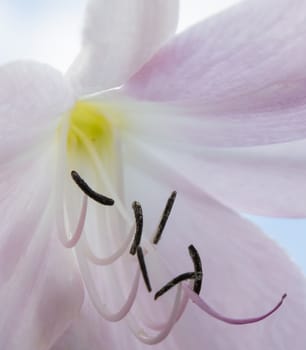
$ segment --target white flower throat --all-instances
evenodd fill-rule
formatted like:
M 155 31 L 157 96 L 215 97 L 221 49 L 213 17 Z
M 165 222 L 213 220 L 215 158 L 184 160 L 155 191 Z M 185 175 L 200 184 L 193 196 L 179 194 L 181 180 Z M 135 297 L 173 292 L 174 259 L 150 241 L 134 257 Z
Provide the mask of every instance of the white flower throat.
M 182 316 L 189 300 L 193 301 L 204 311 L 224 322 L 237 324 L 257 322 L 273 313 L 281 304 L 283 299 L 267 314 L 255 318 L 238 320 L 227 318 L 219 314 L 206 304 L 199 296 L 202 283 L 202 268 L 200 256 L 195 248 L 190 243 L 189 252 L 194 269 L 183 273 L 173 278 L 162 263 L 156 247 L 164 230 L 175 200 L 176 192 L 171 194 L 154 235 L 149 239 L 143 234 L 143 215 L 140 203 L 134 202 L 132 211 L 125 203 L 121 164 L 121 144 L 116 131 L 124 126 L 124 119 L 121 112 L 112 106 L 80 101 L 63 120 L 58 130 L 59 140 L 56 192 L 57 223 L 60 242 L 66 247 L 74 250 L 84 284 L 92 303 L 99 314 L 108 321 L 117 322 L 125 318 L 133 334 L 142 342 L 148 344 L 157 344 L 167 337 L 173 327 Z M 156 316 L 151 314 L 147 304 L 151 302 L 151 309 L 156 310 Z M 170 282 L 163 283 L 165 274 Z M 141 275 L 144 283 L 140 284 Z M 155 295 L 149 293 L 154 289 Z

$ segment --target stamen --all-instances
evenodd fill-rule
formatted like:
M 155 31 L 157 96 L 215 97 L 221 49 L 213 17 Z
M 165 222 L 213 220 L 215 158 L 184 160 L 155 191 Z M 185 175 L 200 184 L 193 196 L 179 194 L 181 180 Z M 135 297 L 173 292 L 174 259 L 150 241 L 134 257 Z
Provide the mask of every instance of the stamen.
M 192 260 L 194 265 L 195 275 L 195 279 L 193 287 L 193 291 L 198 294 L 200 294 L 201 289 L 202 285 L 202 280 L 203 276 L 202 265 L 200 256 L 198 252 L 193 245 L 190 245 L 188 248 L 190 256 Z
M 143 227 L 143 215 L 142 208 L 140 204 L 140 203 L 135 201 L 134 203 L 133 201 L 132 207 L 134 211 L 134 213 L 136 224 L 136 230 L 134 239 L 132 245 L 130 249 L 130 253 L 131 255 L 135 255 L 137 250 L 138 245 L 139 246 L 141 239 Z
M 190 255 L 194 265 L 194 270 L 196 271 L 192 272 L 184 273 L 176 277 L 164 286 L 155 294 L 154 298 L 155 300 L 157 299 L 164 294 L 173 287 L 179 283 L 185 280 L 189 279 L 193 279 L 194 281 L 193 287 L 193 291 L 198 294 L 199 294 L 201 290 L 203 273 L 202 272 L 202 265 L 201 260 L 199 254 L 193 245 L 188 246 L 189 253 Z
M 189 279 L 194 279 L 196 278 L 196 274 L 193 272 L 189 272 L 179 275 L 173 279 L 164 286 L 155 294 L 154 299 L 156 300 L 165 293 L 179 283 Z
M 137 249 L 137 256 L 140 267 L 145 284 L 149 292 L 153 291 L 152 290 L 151 285 L 148 274 L 144 258 L 143 252 L 141 246 L 138 246 Z
M 70 240 L 67 240 L 65 243 L 65 247 L 70 248 L 74 247 L 78 242 L 82 234 L 84 227 L 86 218 L 87 210 L 87 205 L 88 201 L 87 198 L 89 198 L 85 195 L 84 195 L 82 207 L 80 214 L 79 219 L 75 232 Z
M 92 250 L 89 245 L 88 239 L 87 238 L 85 234 L 84 237 L 83 242 L 84 246 L 84 252 L 87 258 L 94 264 L 103 266 L 104 265 L 109 265 L 113 263 L 121 257 L 128 248 L 133 238 L 134 234 L 135 226 L 133 225 L 127 237 L 126 238 L 116 251 L 110 255 L 106 257 L 97 257 Z
M 182 296 L 182 285 L 180 284 L 177 289 L 176 296 L 173 305 L 172 310 L 168 319 L 163 328 L 157 335 L 153 336 L 148 335 L 143 329 L 136 329 L 135 325 L 128 323 L 133 333 L 139 340 L 145 344 L 152 345 L 158 344 L 162 341 L 168 336 L 176 322 L 177 322 L 181 314 L 182 306 L 184 310 L 186 305 L 187 299 L 184 294 Z
M 184 312 L 188 303 L 189 299 L 189 298 L 186 293 L 184 293 L 181 300 L 181 304 L 179 308 L 178 309 L 176 322 L 180 319 Z M 151 320 L 145 320 L 144 323 L 146 326 L 154 330 L 158 331 L 162 330 L 165 326 L 165 322 L 161 323 L 158 323 Z M 193 283 L 191 278 L 188 284 L 189 285 L 191 289 L 193 285 Z M 178 287 L 179 288 L 183 287 L 181 285 L 183 284 L 179 284 Z
M 83 198 L 82 205 L 79 217 L 78 223 L 73 234 L 72 233 L 71 238 L 68 238 L 65 232 L 66 232 L 66 227 L 63 215 L 62 213 L 58 213 L 57 217 L 57 221 L 59 238 L 62 244 L 67 248 L 73 248 L 78 242 L 81 237 L 84 228 L 86 217 L 87 211 L 88 197 L 84 193 Z M 61 208 L 60 205 L 59 208 Z
M 73 179 L 75 182 L 84 193 L 97 202 L 101 204 L 106 206 L 110 206 L 114 205 L 114 200 L 99 193 L 98 193 L 89 187 L 89 186 L 81 177 L 75 170 L 71 171 L 71 175 Z
M 188 296 L 198 307 L 211 316 L 219 320 L 229 324 L 236 325 L 241 325 L 259 322 L 268 317 L 278 310 L 283 303 L 285 298 L 287 297 L 287 294 L 284 294 L 278 304 L 272 309 L 266 313 L 260 316 L 256 317 L 240 319 L 230 318 L 222 315 L 216 311 L 210 306 L 200 297 L 193 291 L 191 289 L 188 285 L 183 285 L 183 289 Z
M 139 282 L 140 276 L 140 271 L 141 270 L 137 269 L 132 285 L 131 289 L 128 296 L 126 300 L 122 306 L 118 311 L 114 313 L 110 312 L 105 303 L 103 299 L 97 289 L 94 281 L 90 272 L 88 264 L 85 258 L 83 253 L 77 245 L 76 253 L 78 261 L 85 285 L 89 296 L 93 304 L 97 311 L 102 317 L 111 322 L 116 322 L 122 319 L 128 314 L 132 307 L 135 301 L 138 289 Z
M 165 227 L 169 217 L 175 201 L 177 193 L 176 191 L 173 191 L 167 202 L 164 210 L 159 224 L 153 239 L 153 243 L 156 244 L 158 243 L 162 235 L 163 231 Z
M 106 173 L 104 168 L 102 165 L 99 153 L 95 147 L 92 147 L 92 145 L 89 141 L 85 133 L 81 130 L 73 126 L 73 130 L 78 136 L 82 141 L 94 163 L 94 165 L 97 171 L 99 178 L 102 182 L 106 189 L 107 187 L 113 195 L 115 199 L 117 209 L 125 220 L 130 223 L 129 216 L 128 212 L 127 212 L 123 203 L 120 197 L 116 195 L 116 190 Z

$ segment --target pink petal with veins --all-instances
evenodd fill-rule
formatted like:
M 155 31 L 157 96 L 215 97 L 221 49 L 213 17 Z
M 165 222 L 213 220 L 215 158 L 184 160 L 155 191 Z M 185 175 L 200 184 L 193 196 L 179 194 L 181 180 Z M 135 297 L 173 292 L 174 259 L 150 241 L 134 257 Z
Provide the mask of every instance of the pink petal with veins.
M 288 0 L 251 0 L 243 2 L 224 12 L 197 24 L 175 38 L 158 53 L 125 85 L 124 89 L 129 95 L 145 100 L 165 102 L 182 108 L 182 113 L 196 123 L 195 119 L 200 119 L 204 125 L 209 124 L 206 134 L 202 134 L 203 142 L 208 137 L 207 143 L 213 146 L 232 146 L 257 145 L 289 141 L 304 138 L 306 134 L 306 125 L 303 121 L 306 109 L 306 64 L 304 58 L 306 50 L 305 39 L 306 17 L 306 5 L 304 1 L 298 0 L 293 4 Z

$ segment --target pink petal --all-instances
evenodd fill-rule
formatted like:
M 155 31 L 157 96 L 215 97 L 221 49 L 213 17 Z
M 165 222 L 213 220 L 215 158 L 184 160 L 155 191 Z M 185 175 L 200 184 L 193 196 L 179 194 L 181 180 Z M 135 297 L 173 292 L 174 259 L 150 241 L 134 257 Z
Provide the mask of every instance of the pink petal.
M 197 187 L 191 184 L 184 174 L 178 173 L 152 150 L 143 144 L 133 143 L 129 140 L 127 151 L 128 161 L 133 162 L 134 168 L 129 168 L 127 183 L 130 183 L 129 194 L 130 198 L 137 198 L 143 205 L 147 224 L 153 232 L 157 224 L 156 220 L 167 197 L 173 188 L 178 191 L 178 197 L 163 237 L 158 247 L 160 254 L 174 266 L 177 274 L 190 270 L 190 262 L 187 251 L 187 246 L 192 243 L 201 253 L 204 272 L 203 295 L 209 304 L 223 314 L 235 318 L 244 318 L 264 313 L 279 300 L 284 293 L 289 294 L 283 306 L 273 315 L 260 323 L 241 327 L 226 326 L 219 321 L 214 320 L 198 311 L 188 312 L 178 324 L 173 333 L 179 348 L 193 347 L 197 349 L 197 344 L 204 344 L 209 349 L 245 349 L 247 345 L 251 349 L 288 349 L 295 338 L 296 349 L 301 348 L 306 342 L 306 338 L 302 321 L 306 316 L 306 306 L 305 299 L 306 287 L 304 277 L 287 256 L 273 241 L 269 239 L 256 227 L 210 197 Z M 143 180 L 149 175 L 151 180 Z
M 288 0 L 255 0 L 241 2 L 236 6 L 193 27 L 177 37 L 156 55 L 124 86 L 127 93 L 142 99 L 183 104 L 187 116 L 201 118 L 205 124 L 214 124 L 206 130 L 209 135 L 212 130 L 214 137 L 208 136 L 211 145 L 254 145 L 280 142 L 303 138 L 306 134 L 306 128 L 301 121 L 305 113 L 305 98 L 306 66 L 304 55 L 306 49 L 304 33 L 306 4 L 299 0 L 294 5 Z M 226 135 L 226 124 L 232 124 Z
M 133 159 L 133 166 L 127 167 L 129 201 L 136 198 L 143 204 L 147 230 L 154 233 L 159 215 L 170 190 L 174 188 L 178 189 L 178 197 L 163 236 L 157 248 L 167 265 L 172 270 L 174 275 L 191 269 L 191 264 L 186 247 L 192 242 L 201 253 L 204 271 L 204 280 L 202 294 L 212 307 L 224 314 L 236 318 L 244 318 L 264 313 L 273 306 L 283 293 L 287 292 L 288 296 L 281 308 L 273 315 L 261 322 L 246 326 L 230 326 L 203 313 L 191 302 L 182 318 L 176 325 L 166 340 L 153 347 L 158 350 L 187 349 L 185 348 L 217 350 L 223 349 L 234 350 L 259 350 L 286 350 L 291 347 L 294 338 L 294 349 L 302 349 L 306 341 L 303 322 L 306 315 L 305 293 L 306 287 L 304 278 L 287 256 L 273 241 L 265 237 L 256 227 L 193 186 L 180 174 L 176 174 L 171 167 L 155 158 L 155 153 L 143 145 L 136 149 L 130 142 L 127 149 L 129 156 L 126 160 L 130 165 Z M 87 301 L 82 310 L 81 315 L 58 341 L 52 350 L 83 349 L 99 350 L 103 348 L 118 349 L 142 349 L 147 348 L 135 339 L 125 323 L 113 324 L 107 323 L 100 318 Z M 151 308 L 150 314 L 155 322 L 157 302 L 147 298 L 146 308 Z
M 43 237 L 33 237 L 29 250 L 22 256 L 22 261 L 8 283 L 1 287 L 0 299 L 3 306 L 1 318 L 0 343 L 1 347 L 14 350 L 25 349 L 49 349 L 54 342 L 66 329 L 78 314 L 83 301 L 83 291 L 81 281 L 73 262 L 72 257 L 54 237 L 56 232 L 50 230 L 43 232 Z
M 0 236 L 0 284 L 1 286 L 11 278 L 23 255 L 31 242 L 34 233 L 45 210 L 45 205 L 39 204 L 48 202 L 51 189 L 48 180 L 49 175 L 45 170 L 48 165 L 45 160 L 40 158 L 36 159 L 31 158 L 33 166 L 29 167 L 29 161 L 23 161 L 13 165 L 2 168 L 0 181 L 2 223 L 1 228 L 2 232 Z M 37 177 L 39 173 L 42 177 Z
M 45 153 L 43 159 L 37 158 L 30 168 L 27 161 L 14 169 L 7 170 L 6 175 L 10 175 L 10 179 L 1 178 L 1 189 L 7 187 L 7 191 L 2 191 L 1 205 L 2 221 L 0 240 L 0 302 L 2 306 L 2 311 L 0 321 L 0 348 L 16 350 L 22 349 L 29 350 L 36 349 L 47 350 L 66 329 L 78 314 L 83 301 L 83 287 L 71 253 L 58 242 L 52 206 L 50 201 L 52 169 L 50 169 L 50 158 Z
M 20 153 L 24 152 L 39 141 L 41 142 L 54 136 L 54 131 L 57 126 L 59 116 L 70 108 L 73 102 L 73 95 L 70 87 L 61 74 L 52 68 L 46 65 L 32 62 L 14 62 L 0 67 L 0 112 L 1 134 L 0 161 L 2 163 L 7 160 L 10 160 Z
M 178 172 L 182 174 L 200 188 L 230 207 L 245 212 L 261 215 L 285 217 L 304 217 L 306 212 L 306 185 L 305 181 L 306 175 L 305 161 L 306 153 L 306 141 L 301 141 L 260 147 L 236 148 L 205 148 L 196 155 L 191 155 L 186 152 L 170 152 L 163 150 L 159 150 L 159 156 L 170 164 Z
M 69 71 L 69 75 L 81 93 L 89 93 L 118 86 L 138 70 L 175 31 L 178 17 L 178 0 L 157 0 L 153 1 L 133 0 L 114 0 L 110 1 L 104 0 L 91 0 L 88 7 L 84 33 L 82 50 Z
M 86 299 L 81 311 L 80 316 L 76 319 L 62 336 L 58 340 L 54 345 L 51 350 L 86 350 L 84 349 L 97 350 L 105 349 L 118 350 L 123 349 L 126 344 L 124 337 L 121 330 L 118 330 L 118 324 L 111 323 L 102 319 L 97 313 L 91 304 L 89 299 Z M 119 345 L 121 342 L 121 348 Z
M 155 148 L 159 145 L 159 155 L 172 164 L 176 171 L 183 173 L 192 182 L 196 184 L 211 195 L 227 205 L 240 211 L 261 215 L 288 217 L 304 217 L 306 212 L 305 161 L 305 141 L 299 141 L 252 147 L 220 147 L 222 144 L 247 142 L 248 134 L 243 132 L 243 125 L 238 126 L 240 138 L 235 133 L 236 123 L 232 120 L 227 119 L 212 121 L 205 119 L 189 117 L 176 107 L 162 103 L 143 101 L 137 101 L 123 97 L 117 93 L 105 94 L 116 102 L 116 107 L 121 109 L 125 119 L 126 131 L 130 135 Z M 254 124 L 249 131 L 264 140 L 267 135 L 264 125 L 260 128 Z M 276 137 L 281 134 L 279 128 L 270 128 Z M 210 147 L 216 142 L 219 147 Z M 289 120 L 286 125 L 291 126 Z M 254 140 L 251 136 L 250 143 Z
M 202 111 L 198 105 L 193 105 L 189 102 L 179 103 L 161 103 L 149 101 L 143 101 L 124 96 L 121 90 L 100 95 L 99 99 L 112 99 L 117 107 L 121 108 L 124 115 L 129 132 L 137 133 L 137 137 L 156 144 L 182 150 L 198 151 L 202 146 L 217 147 L 234 147 L 263 145 L 286 142 L 305 138 L 306 130 L 301 122 L 306 110 L 303 105 L 297 108 L 268 111 L 262 113 L 257 111 L 247 112 L 249 116 L 241 112 L 232 112 L 226 109 L 222 110 L 218 104 L 214 107 L 207 105 Z

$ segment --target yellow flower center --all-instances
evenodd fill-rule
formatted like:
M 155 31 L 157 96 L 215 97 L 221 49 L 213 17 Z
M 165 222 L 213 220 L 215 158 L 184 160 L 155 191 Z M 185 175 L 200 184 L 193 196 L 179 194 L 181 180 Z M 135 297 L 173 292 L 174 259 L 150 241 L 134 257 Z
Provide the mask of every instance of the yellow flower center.
M 68 153 L 77 153 L 79 154 L 88 151 L 89 147 L 94 149 L 100 154 L 110 149 L 113 139 L 112 127 L 110 121 L 104 114 L 101 107 L 92 103 L 82 101 L 78 101 L 75 105 L 70 114 L 70 123 L 67 138 L 67 145 Z

